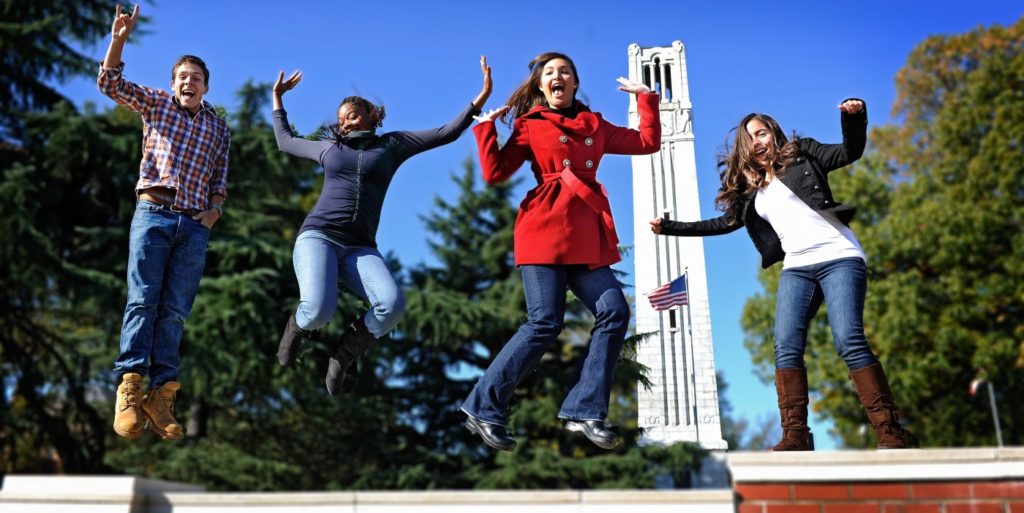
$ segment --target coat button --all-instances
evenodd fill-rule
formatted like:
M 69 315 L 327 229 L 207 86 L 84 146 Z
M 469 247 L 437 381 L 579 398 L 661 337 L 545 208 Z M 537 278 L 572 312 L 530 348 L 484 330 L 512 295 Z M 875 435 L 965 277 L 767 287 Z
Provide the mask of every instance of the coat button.
M 821 188 L 817 185 L 815 185 L 814 188 L 815 190 L 819 190 Z
M 568 159 L 564 159 L 562 162 L 563 166 L 568 167 L 570 166 L 570 160 Z
M 586 167 L 588 168 L 592 168 L 593 166 L 594 165 L 592 160 L 587 160 L 585 163 Z
M 587 137 L 584 142 L 585 142 L 585 145 L 590 146 L 593 144 L 593 139 L 589 137 Z
M 566 135 L 562 135 L 559 137 L 559 141 L 562 143 L 566 143 L 568 142 L 568 138 Z
M 824 204 L 827 205 L 831 204 L 830 203 L 830 201 L 828 200 L 824 200 Z
M 809 176 L 810 175 L 809 171 L 805 171 L 805 176 Z

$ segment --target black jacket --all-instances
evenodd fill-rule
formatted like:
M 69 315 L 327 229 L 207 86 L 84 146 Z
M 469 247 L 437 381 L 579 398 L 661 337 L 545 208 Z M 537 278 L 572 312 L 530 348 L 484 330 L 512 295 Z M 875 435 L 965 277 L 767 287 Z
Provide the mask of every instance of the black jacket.
M 797 139 L 800 156 L 780 174 L 779 178 L 798 197 L 814 210 L 831 213 L 847 226 L 855 214 L 856 208 L 835 201 L 827 180 L 827 173 L 856 161 L 863 153 L 866 141 L 867 113 L 865 108 L 858 114 L 841 114 L 843 144 L 823 144 L 808 138 Z M 731 211 L 720 217 L 702 221 L 684 222 L 661 219 L 662 234 L 681 236 L 703 236 L 725 234 L 744 226 L 762 257 L 762 269 L 784 259 L 784 255 L 779 237 L 770 224 L 758 215 L 753 205 L 757 190 L 748 195 Z

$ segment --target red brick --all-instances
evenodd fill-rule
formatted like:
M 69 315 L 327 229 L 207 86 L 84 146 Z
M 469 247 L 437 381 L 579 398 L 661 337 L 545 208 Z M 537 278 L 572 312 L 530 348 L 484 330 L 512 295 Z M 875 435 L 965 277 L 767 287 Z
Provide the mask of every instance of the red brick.
M 884 507 L 884 513 L 941 513 L 941 508 L 939 503 L 928 504 L 920 503 L 901 503 L 899 504 L 886 504 Z
M 970 497 L 970 484 L 962 482 L 947 482 L 945 483 L 916 483 L 911 485 L 911 494 L 914 499 L 927 498 L 954 499 L 965 499 Z
M 885 513 L 942 513 L 942 509 L 939 505 L 939 502 L 934 504 L 886 504 Z
M 820 513 L 820 506 L 817 504 L 768 504 L 766 507 L 766 513 Z
M 883 484 L 862 485 L 855 485 L 851 486 L 851 498 L 858 499 L 904 499 L 909 498 L 910 487 L 906 484 L 891 484 L 887 483 Z
M 791 499 L 790 489 L 789 485 L 769 484 L 740 484 L 735 486 L 735 492 L 741 497 L 743 501 L 758 500 L 786 500 Z
M 1015 501 L 1009 503 L 1009 513 L 1024 513 L 1024 501 Z
M 794 498 L 798 500 L 811 499 L 849 499 L 848 485 L 830 484 L 804 484 L 802 485 L 795 485 L 793 490 Z
M 852 502 L 850 503 L 824 503 L 824 513 L 881 513 L 881 506 L 877 503 Z
M 972 484 L 972 497 L 977 498 L 1024 498 L 1024 481 L 995 481 L 993 482 L 978 482 Z
M 741 504 L 739 507 L 738 513 L 763 513 L 763 503 L 748 503 L 746 504 Z
M 981 502 L 974 501 L 970 502 L 965 502 L 949 503 L 945 503 L 946 513 L 1004 513 L 1005 510 L 1002 503 L 992 502 Z

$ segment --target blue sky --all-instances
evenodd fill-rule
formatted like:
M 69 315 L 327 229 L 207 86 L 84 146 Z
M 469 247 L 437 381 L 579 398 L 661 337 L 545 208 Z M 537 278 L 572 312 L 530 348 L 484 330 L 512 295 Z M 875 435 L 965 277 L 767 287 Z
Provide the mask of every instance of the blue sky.
M 354 93 L 387 105 L 384 130 L 429 128 L 445 123 L 475 97 L 480 87 L 479 56 L 484 53 L 493 69 L 494 91 L 486 107 L 499 107 L 526 76 L 529 59 L 546 50 L 562 51 L 574 58 L 580 73 L 580 98 L 613 123 L 625 125 L 629 98 L 617 89 L 616 77 L 627 74 L 627 46 L 666 46 L 679 39 L 686 47 L 702 217 L 716 216 L 712 201 L 719 184 L 713 158 L 729 131 L 747 112 L 758 111 L 773 115 L 785 129 L 826 142 L 840 141 L 837 102 L 852 95 L 867 100 L 871 125 L 888 124 L 895 94 L 894 77 L 913 47 L 930 35 L 962 33 L 980 26 L 1012 23 L 1024 14 L 1024 3 L 1005 1 L 976 0 L 969 3 L 948 1 L 780 2 L 469 2 L 263 2 L 166 0 L 159 5 L 143 4 L 142 13 L 150 17 L 147 36 L 133 37 L 123 55 L 129 80 L 169 89 L 170 67 L 181 53 L 199 54 L 211 68 L 209 102 L 235 109 L 237 89 L 246 81 L 271 82 L 279 71 L 303 70 L 304 81 L 283 99 L 291 121 L 304 133 L 331 119 L 340 99 Z M 754 419 L 777 415 L 774 387 L 755 378 L 739 325 L 744 300 L 762 289 L 756 279 L 759 258 L 744 231 L 705 240 L 716 365 L 725 374 L 735 414 Z M 420 216 L 428 212 L 436 195 L 452 199 L 456 190 L 448 178 L 468 155 L 476 159 L 474 138 L 467 132 L 457 142 L 415 157 L 403 165 L 389 191 L 377 240 L 383 251 L 394 250 L 406 265 L 431 261 Z M 610 156 L 602 161 L 599 178 L 608 189 L 621 240 L 630 245 L 636 236 L 647 237 L 646 220 L 633 220 L 629 158 Z M 92 79 L 72 80 L 61 87 L 73 100 L 108 107 L 113 103 L 99 94 Z M 836 447 L 826 434 L 828 425 L 817 421 L 812 425 L 819 450 Z M 108 40 L 85 50 L 101 61 Z M 628 258 L 616 267 L 631 273 L 633 262 Z M 519 196 L 531 187 L 528 173 L 518 173 L 527 179 Z M 230 223 L 230 199 L 223 220 Z

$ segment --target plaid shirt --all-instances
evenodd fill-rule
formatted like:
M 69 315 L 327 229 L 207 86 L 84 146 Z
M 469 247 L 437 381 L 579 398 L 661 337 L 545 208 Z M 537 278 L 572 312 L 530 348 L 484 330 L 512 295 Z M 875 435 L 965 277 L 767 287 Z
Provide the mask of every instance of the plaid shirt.
M 204 101 L 198 113 L 194 116 L 178 104 L 174 96 L 163 91 L 138 85 L 122 78 L 123 62 L 114 68 L 104 68 L 101 63 L 97 82 L 100 91 L 119 104 L 140 115 L 143 121 L 143 151 L 140 167 L 140 178 L 136 185 L 136 192 L 155 186 L 176 189 L 174 207 L 183 210 L 208 210 L 210 197 L 217 194 L 227 198 L 228 151 L 230 144 L 230 135 L 226 121 L 218 116 L 208 102 Z

